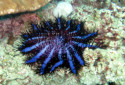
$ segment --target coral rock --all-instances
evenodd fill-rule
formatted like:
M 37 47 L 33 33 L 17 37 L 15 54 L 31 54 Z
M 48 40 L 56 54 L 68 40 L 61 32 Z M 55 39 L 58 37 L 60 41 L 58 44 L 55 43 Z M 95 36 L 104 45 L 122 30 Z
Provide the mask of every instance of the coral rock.
M 16 13 L 28 11 L 32 11 L 38 9 L 43 6 L 45 5 L 50 1 L 52 0 L 31 0 L 33 1 L 29 0 L 0 0 L 0 15 L 4 15 L 14 13 Z

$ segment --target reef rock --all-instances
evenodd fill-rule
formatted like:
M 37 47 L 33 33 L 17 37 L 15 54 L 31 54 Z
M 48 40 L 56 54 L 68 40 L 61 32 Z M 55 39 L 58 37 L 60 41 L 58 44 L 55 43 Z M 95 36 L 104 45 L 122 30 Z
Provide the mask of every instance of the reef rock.
M 23 12 L 28 11 L 32 11 L 38 9 L 43 6 L 47 4 L 47 3 L 51 1 L 52 0 L 31 0 L 33 1 L 29 0 L 0 0 L 0 16 L 3 15 L 15 13 Z

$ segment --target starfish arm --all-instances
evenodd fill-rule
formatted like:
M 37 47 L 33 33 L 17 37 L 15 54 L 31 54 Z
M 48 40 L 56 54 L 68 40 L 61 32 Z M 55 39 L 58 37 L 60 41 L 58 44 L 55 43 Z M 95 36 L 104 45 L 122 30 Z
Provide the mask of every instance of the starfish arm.
M 26 39 L 24 38 L 29 38 L 29 35 L 27 34 L 22 35 L 23 38 Z
M 55 49 L 55 46 L 51 51 L 49 55 L 45 60 L 42 65 L 41 70 L 41 74 L 45 73 L 44 72 L 44 70 L 46 66 L 51 59 Z
M 58 57 L 60 61 L 58 62 L 52 67 L 50 72 L 51 72 L 57 67 L 63 64 L 63 61 L 61 57 L 62 52 L 61 49 L 62 51 L 61 47 L 58 53 Z
M 61 28 L 61 22 L 59 17 L 58 19 L 58 26 L 60 30 Z
M 84 62 L 77 52 L 75 48 L 71 45 L 70 46 L 74 52 L 74 55 L 81 65 L 84 65 Z
M 46 24 L 49 28 L 53 29 L 53 26 L 52 28 L 47 20 Z
M 97 46 L 86 44 L 81 43 L 74 41 L 71 42 L 76 45 L 77 45 L 77 46 L 82 48 L 87 47 L 99 48 Z
M 24 52 L 28 52 L 36 48 L 41 44 L 45 43 L 45 41 L 41 41 L 43 42 L 37 43 L 36 44 L 29 47 L 27 47 L 21 51 Z
M 96 32 L 83 36 L 74 36 L 71 38 L 82 39 L 86 39 L 92 36 L 97 35 L 97 32 Z
M 63 64 L 63 61 L 61 61 L 57 62 L 51 69 L 50 72 L 51 72 L 57 67 Z
M 68 27 L 67 26 L 66 30 L 70 29 L 70 24 L 71 20 L 69 20 L 67 25 Z
M 66 47 L 67 56 L 69 64 L 73 73 L 76 74 L 76 70 L 73 64 L 72 58 L 68 49 Z
M 39 39 L 37 40 L 42 39 L 47 37 L 33 37 L 28 39 L 24 42 L 24 44 L 19 48 L 23 48 L 21 47 L 25 46 L 26 43 L 32 40 L 34 40 Z
M 44 53 L 49 46 L 48 44 L 47 46 L 44 46 L 46 47 L 41 50 L 40 51 L 38 54 L 31 59 L 26 61 L 25 63 L 31 63 L 36 62 L 38 58 L 40 58 L 41 55 L 44 54 Z
M 78 23 L 77 28 L 75 31 L 69 32 L 69 34 L 77 33 L 80 29 L 80 23 L 79 25 Z
M 33 23 L 32 25 L 34 30 L 37 31 L 38 31 L 38 29 Z

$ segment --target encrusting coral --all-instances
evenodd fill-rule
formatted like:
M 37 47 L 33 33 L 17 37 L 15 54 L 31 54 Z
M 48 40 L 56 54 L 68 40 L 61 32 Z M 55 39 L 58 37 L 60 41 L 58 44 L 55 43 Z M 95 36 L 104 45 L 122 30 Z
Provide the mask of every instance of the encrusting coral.
M 67 17 L 70 13 L 71 15 L 71 13 L 73 10 L 73 8 L 71 4 L 67 2 L 59 2 L 56 7 L 56 8 L 53 9 L 53 15 L 56 17 L 62 17 L 60 16 Z
M 33 11 L 40 8 L 41 7 L 45 5 L 52 0 L 31 0 L 33 1 L 29 0 L 0 0 L 0 17 L 1 15 L 12 14 L 21 12 L 32 11 Z

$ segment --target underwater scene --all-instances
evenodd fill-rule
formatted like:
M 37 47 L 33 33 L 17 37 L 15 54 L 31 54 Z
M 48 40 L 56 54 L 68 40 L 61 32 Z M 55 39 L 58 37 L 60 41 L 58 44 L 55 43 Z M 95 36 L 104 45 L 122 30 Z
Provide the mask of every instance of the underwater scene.
M 125 85 L 125 0 L 0 0 L 0 85 Z

